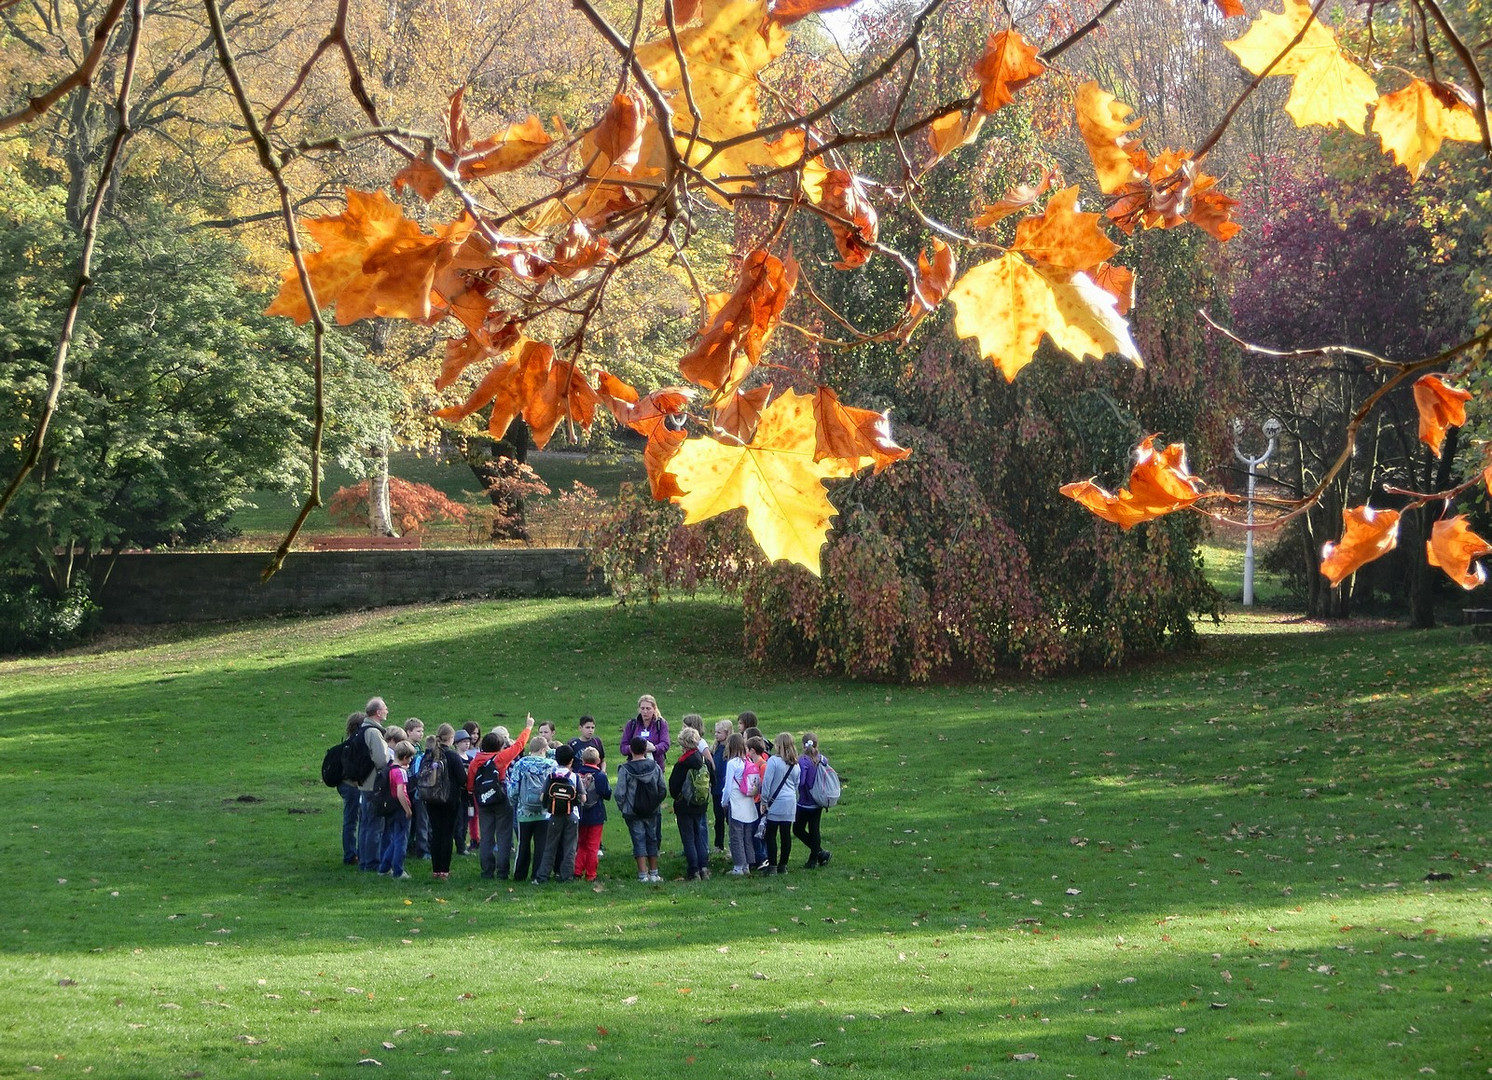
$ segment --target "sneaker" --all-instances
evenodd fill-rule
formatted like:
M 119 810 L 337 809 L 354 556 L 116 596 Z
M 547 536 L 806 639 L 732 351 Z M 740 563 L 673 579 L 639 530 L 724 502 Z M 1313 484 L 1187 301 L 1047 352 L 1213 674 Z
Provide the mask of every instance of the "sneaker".
M 660 873 L 656 871 L 651 871 L 649 877 L 651 882 L 656 883 L 661 883 L 663 880 Z
M 727 872 L 728 876 L 749 876 L 750 871 L 746 868 L 740 867 L 734 867 L 729 871 Z
M 447 880 L 450 876 L 448 872 L 433 872 L 432 877 L 439 880 Z
M 776 866 L 775 873 L 778 875 L 784 875 L 788 873 L 788 866 L 784 865 Z
M 380 870 L 378 871 L 381 876 L 388 876 L 393 874 L 392 868 L 387 870 Z
M 698 872 L 698 880 L 708 880 L 711 876 L 711 872 L 707 867 L 703 867 Z
M 777 869 L 775 865 L 769 863 L 761 865 L 757 868 L 757 872 L 763 875 L 774 875 L 777 873 Z
M 409 880 L 413 876 L 406 871 L 401 871 L 400 873 L 394 876 L 396 880 Z
M 645 872 L 639 872 L 638 877 L 638 881 L 641 883 L 648 883 L 651 879 L 649 873 Z
M 597 853 L 597 860 L 604 858 L 605 854 L 604 849 L 598 848 Z
M 818 857 L 818 866 L 823 867 L 829 864 L 831 857 L 831 852 L 827 850 L 821 850 Z

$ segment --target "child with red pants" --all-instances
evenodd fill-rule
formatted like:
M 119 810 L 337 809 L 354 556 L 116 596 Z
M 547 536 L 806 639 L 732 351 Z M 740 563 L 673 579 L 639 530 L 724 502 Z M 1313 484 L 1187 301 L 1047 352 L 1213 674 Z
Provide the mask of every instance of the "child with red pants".
M 606 814 L 605 801 L 613 797 L 606 772 L 600 765 L 600 754 L 596 748 L 588 746 L 582 751 L 580 763 L 574 769 L 581 786 L 581 807 L 574 871 L 575 877 L 594 882 L 597 876 L 598 856 Z

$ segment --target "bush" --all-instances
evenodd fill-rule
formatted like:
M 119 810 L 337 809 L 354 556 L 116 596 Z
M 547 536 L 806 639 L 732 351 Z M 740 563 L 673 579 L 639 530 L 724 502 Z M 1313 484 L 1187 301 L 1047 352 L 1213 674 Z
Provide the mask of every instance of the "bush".
M 76 584 L 60 597 L 50 595 L 40 583 L 20 577 L 0 580 L 0 654 L 34 653 L 58 649 L 86 641 L 96 629 L 99 609 L 93 601 L 87 582 Z
M 468 508 L 454 501 L 430 485 L 389 477 L 389 497 L 391 517 L 403 533 L 417 532 L 432 521 L 443 520 L 458 524 L 466 522 Z M 369 479 L 355 485 L 339 488 L 328 503 L 328 513 L 333 522 L 367 528 L 369 524 Z

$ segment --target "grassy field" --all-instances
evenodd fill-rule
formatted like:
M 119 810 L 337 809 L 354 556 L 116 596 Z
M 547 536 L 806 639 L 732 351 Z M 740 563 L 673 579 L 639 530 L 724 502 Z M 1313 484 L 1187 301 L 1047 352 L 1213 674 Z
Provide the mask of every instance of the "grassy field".
M 919 1078 L 1480 1076 L 1492 1069 L 1492 894 L 1487 887 L 1492 747 L 1488 649 L 1455 630 L 1326 632 L 1295 622 L 1284 635 L 1262 617 L 1205 638 L 1202 652 L 1135 670 L 1046 681 L 926 688 L 863 685 L 753 669 L 738 661 L 739 620 L 726 606 L 706 600 L 621 612 L 600 601 L 480 603 L 171 632 L 62 657 L 0 662 L 7 828 L 0 836 L 0 1076 L 325 1077 L 364 1075 L 372 1058 L 397 1077 L 810 1077 L 841 1070 Z M 845 800 L 824 821 L 832 865 L 779 878 L 638 885 L 618 820 L 608 823 L 602 887 L 482 883 L 474 859 L 458 860 L 451 881 L 390 882 L 340 865 L 338 796 L 318 784 L 317 765 L 348 711 L 381 692 L 396 716 L 514 726 L 528 709 L 563 726 L 589 710 L 614 739 L 641 691 L 656 693 L 670 721 L 693 709 L 713 718 L 755 708 L 766 731 L 815 729 L 845 780 Z M 677 835 L 666 821 L 664 874 L 682 873 Z

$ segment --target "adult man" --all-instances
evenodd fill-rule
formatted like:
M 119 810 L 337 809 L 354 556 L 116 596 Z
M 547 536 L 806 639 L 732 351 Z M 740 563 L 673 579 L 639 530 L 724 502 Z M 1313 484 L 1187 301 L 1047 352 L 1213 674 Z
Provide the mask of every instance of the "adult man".
M 358 834 L 360 870 L 371 873 L 378 872 L 387 820 L 375 812 L 373 798 L 374 781 L 378 770 L 392 761 L 392 753 L 386 741 L 384 723 L 388 715 L 388 708 L 382 697 L 372 697 L 364 708 L 365 718 L 358 732 L 364 742 L 374 766 L 364 778 L 348 777 L 358 785 L 360 802 Z

